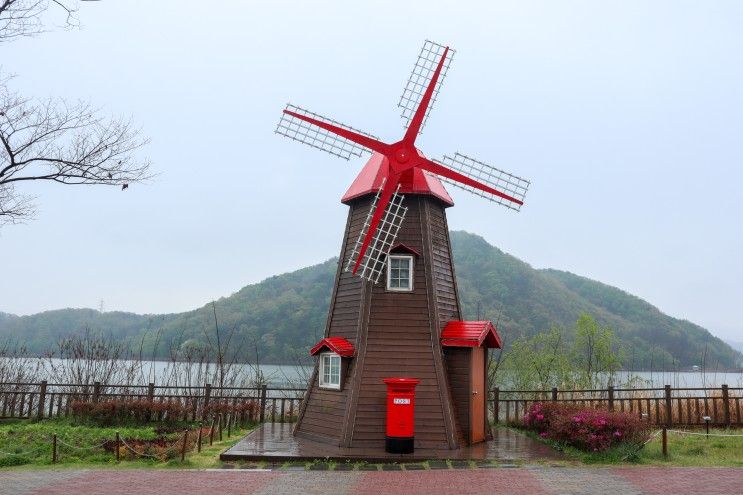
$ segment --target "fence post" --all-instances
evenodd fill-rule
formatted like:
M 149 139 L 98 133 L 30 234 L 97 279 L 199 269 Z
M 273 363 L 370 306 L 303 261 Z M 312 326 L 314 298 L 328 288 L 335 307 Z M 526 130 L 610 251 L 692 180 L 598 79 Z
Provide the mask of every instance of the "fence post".
M 609 411 L 614 411 L 614 386 L 610 385 L 607 387 L 608 397 L 608 407 Z
M 200 453 L 201 451 L 202 446 L 203 422 L 200 422 L 198 426 L 199 430 L 197 440 L 197 452 Z
M 47 384 L 47 380 L 42 380 L 39 391 L 39 397 L 37 417 L 39 420 L 43 419 L 44 415 L 45 404 Z
M 229 439 L 231 435 L 231 427 L 232 413 L 228 413 L 227 416 L 227 422 L 226 420 L 227 426 L 227 438 Z
M 55 464 L 57 461 L 57 435 L 58 434 L 54 433 L 52 439 L 52 464 Z
M 121 443 L 119 431 L 116 431 L 115 436 L 115 443 L 116 457 L 116 461 L 119 462 L 120 460 L 120 443 Z
M 260 404 L 259 423 L 263 423 L 265 418 L 265 414 L 267 385 L 263 384 L 261 387 Z
M 667 431 L 667 427 L 664 426 L 662 429 L 662 453 L 664 457 L 668 457 Z
M 214 429 L 216 418 L 216 416 L 212 416 L 212 420 L 210 428 L 209 437 L 209 446 L 212 446 L 213 442 L 214 433 Z
M 671 427 L 673 423 L 672 418 L 672 405 L 671 390 L 671 386 L 667 384 L 665 387 L 665 398 L 666 420 L 666 426 Z
M 499 391 L 500 393 L 499 387 L 495 387 L 493 390 L 494 404 L 494 424 L 498 424 L 499 422 Z
M 93 397 L 92 399 L 93 403 L 98 403 L 100 395 L 100 386 L 101 386 L 100 382 L 96 381 L 95 383 L 94 381 Z
M 223 417 L 222 413 L 219 413 L 218 418 L 218 424 L 219 442 L 223 441 Z
M 151 381 L 148 385 L 148 401 L 152 402 L 154 399 L 154 394 L 155 384 L 152 382 Z
M 551 392 L 551 400 L 553 401 L 557 401 L 558 395 L 558 391 L 557 387 L 552 387 Z
M 202 419 L 205 419 L 207 414 L 209 402 L 210 402 L 211 388 L 212 388 L 211 384 L 207 383 L 205 386 L 205 391 L 203 407 L 202 414 Z
M 722 391 L 723 409 L 723 417 L 725 425 L 729 427 L 731 423 L 730 414 L 729 396 L 728 385 L 724 383 L 721 387 Z
M 187 428 L 184 432 L 182 448 L 181 449 L 181 462 L 184 462 L 185 458 L 186 449 L 188 437 L 189 430 Z

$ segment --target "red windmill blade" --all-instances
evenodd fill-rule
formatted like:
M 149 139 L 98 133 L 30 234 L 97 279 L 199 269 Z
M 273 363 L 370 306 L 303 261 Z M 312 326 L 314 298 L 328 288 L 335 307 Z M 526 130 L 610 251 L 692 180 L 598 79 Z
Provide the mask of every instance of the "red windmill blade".
M 408 210 L 403 205 L 404 196 L 399 193 L 399 184 L 392 195 L 376 230 L 372 236 L 367 236 L 375 211 L 382 211 L 378 207 L 380 197 L 384 189 L 386 179 L 383 179 L 379 190 L 366 217 L 363 227 L 345 266 L 345 272 L 356 267 L 355 260 L 362 260 L 359 266 L 360 271 L 358 275 L 376 283 L 384 272 L 385 262 L 385 256 L 392 247 Z M 365 238 L 371 239 L 364 256 L 360 256 Z
M 414 145 L 431 109 L 453 56 L 453 51 L 446 47 L 426 40 L 398 105 L 403 109 L 402 116 L 407 122 L 405 136 L 399 141 L 389 145 L 366 133 L 292 105 L 287 106 L 275 132 L 346 159 L 371 151 L 381 154 L 387 159 L 387 165 L 380 170 L 384 178 L 346 268 L 352 267 L 355 275 L 361 267 L 360 275 L 369 280 L 377 281 L 384 266 L 386 252 L 392 245 L 404 218 L 406 209 L 402 205 L 404 197 L 399 192 L 402 177 L 417 170 L 434 174 L 449 183 L 480 196 L 518 211 L 523 201 L 530 182 L 458 153 L 453 158 L 446 156 L 440 161 L 428 160 Z

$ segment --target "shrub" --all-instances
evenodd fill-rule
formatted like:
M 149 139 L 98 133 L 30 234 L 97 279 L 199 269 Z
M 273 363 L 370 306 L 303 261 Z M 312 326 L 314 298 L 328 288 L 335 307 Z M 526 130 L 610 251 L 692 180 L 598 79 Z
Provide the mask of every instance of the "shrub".
M 643 443 L 648 435 L 647 425 L 640 420 L 635 414 L 594 409 L 556 402 L 539 402 L 533 404 L 525 415 L 524 424 L 530 430 L 537 432 L 540 437 L 567 444 L 589 452 L 600 452 L 623 443 Z
M 204 411 L 207 416 L 211 416 L 219 414 L 225 415 L 229 414 L 238 415 L 245 418 L 252 419 L 255 417 L 259 408 L 259 403 L 255 400 L 250 399 L 235 403 L 223 402 L 213 402 L 208 405 Z
M 31 460 L 24 456 L 13 455 L 9 456 L 4 456 L 0 457 L 0 467 L 18 466 L 31 463 Z
M 119 400 L 112 400 L 95 403 L 90 401 L 76 401 L 71 404 L 72 411 L 78 418 L 88 420 L 100 425 L 111 425 L 131 422 L 142 423 L 153 421 L 174 422 L 183 416 L 185 409 L 179 402 L 164 402 L 144 400 L 125 401 Z

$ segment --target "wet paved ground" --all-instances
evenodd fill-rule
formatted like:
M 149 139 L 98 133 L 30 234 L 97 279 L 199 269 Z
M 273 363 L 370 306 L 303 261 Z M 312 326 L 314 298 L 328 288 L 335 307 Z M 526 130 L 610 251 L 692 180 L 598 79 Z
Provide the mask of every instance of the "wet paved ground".
M 373 460 L 383 462 L 408 462 L 418 460 L 442 459 L 479 460 L 496 460 L 505 462 L 522 461 L 554 461 L 566 459 L 561 453 L 516 431 L 505 428 L 494 428 L 494 440 L 454 450 L 436 450 L 417 447 L 413 454 L 390 454 L 384 451 L 383 439 L 377 448 L 367 448 L 359 449 L 343 448 L 302 438 L 295 437 L 292 433 L 293 424 L 267 423 L 253 431 L 220 456 L 225 461 L 244 460 L 291 461 L 295 460 L 324 458 L 333 460 L 356 459 Z
M 672 468 L 638 467 L 604 468 L 530 466 L 511 467 L 492 465 L 486 468 L 403 470 L 383 471 L 380 466 L 374 466 L 375 470 L 331 471 L 312 471 L 288 469 L 264 470 L 236 469 L 208 470 L 0 470 L 0 494 L 115 494 L 160 495 L 172 493 L 203 494 L 224 493 L 249 494 L 401 494 L 410 495 L 421 493 L 428 495 L 441 494 L 611 494 L 624 495 L 647 494 L 736 494 L 743 493 L 743 469 L 729 468 Z

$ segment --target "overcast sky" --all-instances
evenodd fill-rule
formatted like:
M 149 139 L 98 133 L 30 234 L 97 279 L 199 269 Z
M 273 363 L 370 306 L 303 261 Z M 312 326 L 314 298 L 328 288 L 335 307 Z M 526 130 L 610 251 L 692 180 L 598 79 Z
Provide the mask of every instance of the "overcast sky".
M 453 46 L 458 53 L 418 146 L 431 158 L 459 151 L 533 181 L 525 206 L 519 214 L 451 188 L 456 205 L 448 211 L 450 228 L 471 231 L 536 267 L 560 268 L 610 284 L 648 300 L 668 314 L 697 322 L 721 337 L 743 340 L 740 310 L 743 299 L 743 193 L 743 2 L 554 2 L 374 2 L 285 2 L 107 1 L 81 4 L 82 29 L 56 32 L 0 46 L 2 72 L 17 74 L 12 86 L 27 96 L 90 100 L 110 114 L 132 116 L 152 142 L 144 151 L 159 174 L 151 183 L 122 190 L 31 184 L 23 191 L 38 195 L 39 215 L 33 223 L 0 228 L 0 311 L 23 314 L 64 307 L 99 307 L 144 313 L 181 312 L 270 276 L 320 262 L 338 254 L 347 208 L 338 201 L 365 160 L 347 162 L 280 137 L 273 132 L 283 106 L 289 101 L 389 140 L 397 140 L 403 131 L 396 104 L 424 38 Z

